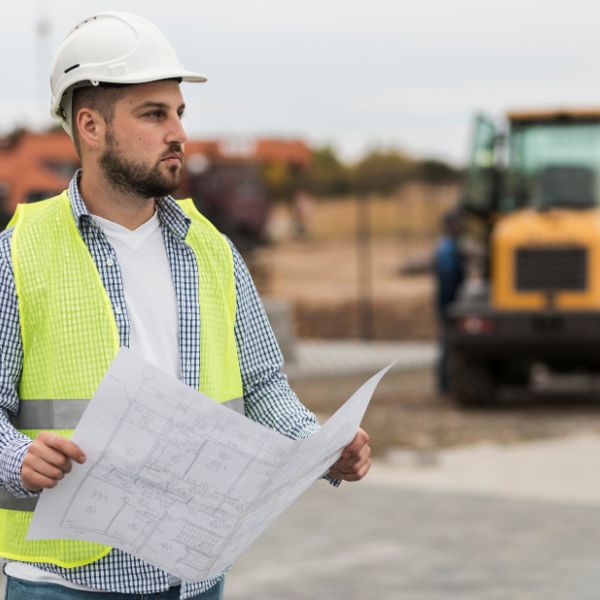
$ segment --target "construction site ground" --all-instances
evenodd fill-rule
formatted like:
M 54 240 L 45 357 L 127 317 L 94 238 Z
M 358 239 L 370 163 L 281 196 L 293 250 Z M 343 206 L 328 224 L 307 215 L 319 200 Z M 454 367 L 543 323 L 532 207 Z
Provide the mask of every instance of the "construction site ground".
M 262 248 L 258 254 L 254 269 L 261 294 L 287 300 L 293 305 L 297 335 L 306 338 L 353 339 L 361 336 L 361 311 L 366 307 L 372 316 L 372 335 L 377 339 L 433 339 L 435 335 L 435 324 L 432 300 L 433 282 L 428 274 L 412 276 L 400 274 L 404 262 L 416 256 L 426 262 L 432 246 L 429 240 L 402 240 L 396 237 L 386 237 L 370 241 L 369 258 L 359 256 L 365 251 L 352 239 L 285 241 Z
M 380 457 L 399 448 L 428 450 L 486 441 L 505 443 L 567 435 L 584 431 L 600 431 L 600 393 L 591 393 L 585 381 L 574 381 L 557 392 L 539 391 L 534 393 L 508 389 L 503 391 L 502 402 L 494 407 L 478 410 L 464 410 L 447 397 L 440 396 L 435 389 L 433 371 L 436 348 L 436 329 L 432 298 L 433 284 L 431 274 L 401 275 L 402 266 L 413 257 L 425 264 L 436 237 L 391 235 L 373 238 L 371 249 L 373 340 L 361 346 L 358 306 L 358 250 L 355 238 L 318 236 L 307 240 L 283 240 L 262 249 L 259 255 L 260 266 L 267 273 L 261 293 L 289 301 L 295 316 L 295 327 L 306 364 L 309 353 L 316 353 L 308 370 L 289 362 L 287 366 L 294 387 L 301 399 L 323 419 L 330 414 L 371 374 L 391 361 L 395 346 L 408 363 L 384 377 L 366 416 L 364 425 L 371 435 L 373 449 Z M 379 359 L 362 364 L 360 358 L 375 353 L 378 346 L 388 348 Z M 337 365 L 328 372 L 327 365 Z
M 449 398 L 435 393 L 431 367 L 392 371 L 383 379 L 375 393 L 362 425 L 369 433 L 374 454 L 380 458 L 401 455 L 403 451 L 415 451 L 426 462 L 429 456 L 442 449 L 485 442 L 507 445 L 525 441 L 555 438 L 584 433 L 600 434 L 600 395 L 578 390 L 555 393 L 527 393 L 505 390 L 505 401 L 491 408 L 464 410 Z M 323 421 L 339 407 L 369 376 L 366 372 L 346 374 L 336 376 L 296 379 L 292 378 L 292 384 L 301 399 Z
M 583 433 L 559 439 L 522 442 L 507 446 L 485 443 L 426 454 L 408 451 L 376 462 L 365 480 L 333 489 L 326 482 L 317 482 L 301 497 L 241 556 L 226 580 L 226 597 L 233 600 L 257 597 L 273 600 L 287 599 L 396 600 L 597 600 L 600 581 L 598 566 L 600 542 L 600 488 L 596 471 L 600 437 Z

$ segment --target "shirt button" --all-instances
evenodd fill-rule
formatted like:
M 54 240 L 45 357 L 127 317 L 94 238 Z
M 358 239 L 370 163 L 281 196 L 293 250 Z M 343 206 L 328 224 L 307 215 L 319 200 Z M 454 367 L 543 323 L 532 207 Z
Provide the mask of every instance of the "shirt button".
M 115 308 L 115 313 L 119 315 L 123 312 L 122 311 L 120 307 L 118 306 L 116 307 Z
M 114 260 L 112 258 L 108 258 L 106 262 L 106 265 L 110 267 L 112 267 L 114 264 Z

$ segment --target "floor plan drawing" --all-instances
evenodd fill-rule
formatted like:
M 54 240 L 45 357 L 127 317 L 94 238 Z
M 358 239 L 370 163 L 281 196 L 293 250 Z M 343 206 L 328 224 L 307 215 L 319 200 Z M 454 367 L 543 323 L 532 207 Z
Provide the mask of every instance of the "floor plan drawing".
M 355 401 L 356 409 L 340 410 L 338 419 L 332 417 L 322 429 L 305 440 L 291 440 L 213 401 L 145 362 L 131 351 L 122 350 L 111 366 L 71 439 L 83 448 L 88 458 L 84 465 L 78 465 L 56 488 L 44 491 L 36 508 L 29 533 L 29 539 L 61 538 L 94 541 L 125 550 L 187 581 L 200 580 L 225 568 L 292 502 L 335 462 L 342 448 L 352 439 L 372 393 Z

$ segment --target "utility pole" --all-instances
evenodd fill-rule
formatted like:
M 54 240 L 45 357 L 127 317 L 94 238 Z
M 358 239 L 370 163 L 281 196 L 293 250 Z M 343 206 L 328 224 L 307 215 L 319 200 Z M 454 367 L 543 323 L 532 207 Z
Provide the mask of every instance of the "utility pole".
M 35 108 L 36 112 L 35 121 L 40 124 L 40 129 L 48 121 L 47 117 L 48 113 L 48 87 L 47 80 L 48 66 L 47 62 L 49 54 L 49 50 L 48 45 L 51 26 L 50 20 L 47 16 L 47 5 L 46 0 L 37 0 L 36 4 L 35 27 L 36 60 L 35 101 Z
M 358 327 L 360 339 L 369 340 L 374 339 L 373 316 L 372 256 L 372 244 L 370 198 L 368 193 L 359 193 L 357 197 L 357 225 L 356 229 L 357 255 L 358 303 L 357 307 L 358 315 Z

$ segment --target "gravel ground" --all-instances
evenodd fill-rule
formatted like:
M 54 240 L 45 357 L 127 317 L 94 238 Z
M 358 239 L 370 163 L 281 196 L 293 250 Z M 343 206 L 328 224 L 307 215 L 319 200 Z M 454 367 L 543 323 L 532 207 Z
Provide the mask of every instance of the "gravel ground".
M 402 340 L 435 339 L 436 329 L 432 297 L 434 285 L 431 274 L 403 275 L 400 268 L 407 256 L 430 252 L 434 240 L 412 240 L 395 236 L 372 239 L 370 267 L 367 271 L 359 269 L 358 252 L 354 238 L 298 242 L 289 241 L 262 248 L 253 259 L 250 267 L 261 295 L 292 302 L 296 332 L 302 337 L 335 339 L 360 337 L 367 326 L 374 339 Z M 359 295 L 364 302 L 367 288 L 370 306 L 369 317 L 365 317 L 365 305 L 359 306 Z
M 503 402 L 492 408 L 477 410 L 466 410 L 457 406 L 448 398 L 441 397 L 435 393 L 430 368 L 407 371 L 391 372 L 385 377 L 376 391 L 363 422 L 363 427 L 369 432 L 374 453 L 380 457 L 395 448 L 408 448 L 426 451 L 485 441 L 508 444 L 523 441 L 565 436 L 582 432 L 600 432 L 600 396 L 566 390 L 559 394 L 538 393 L 524 395 L 505 389 Z M 323 420 L 335 411 L 367 377 L 362 374 L 336 378 L 326 378 L 292 381 L 292 385 L 303 402 Z

